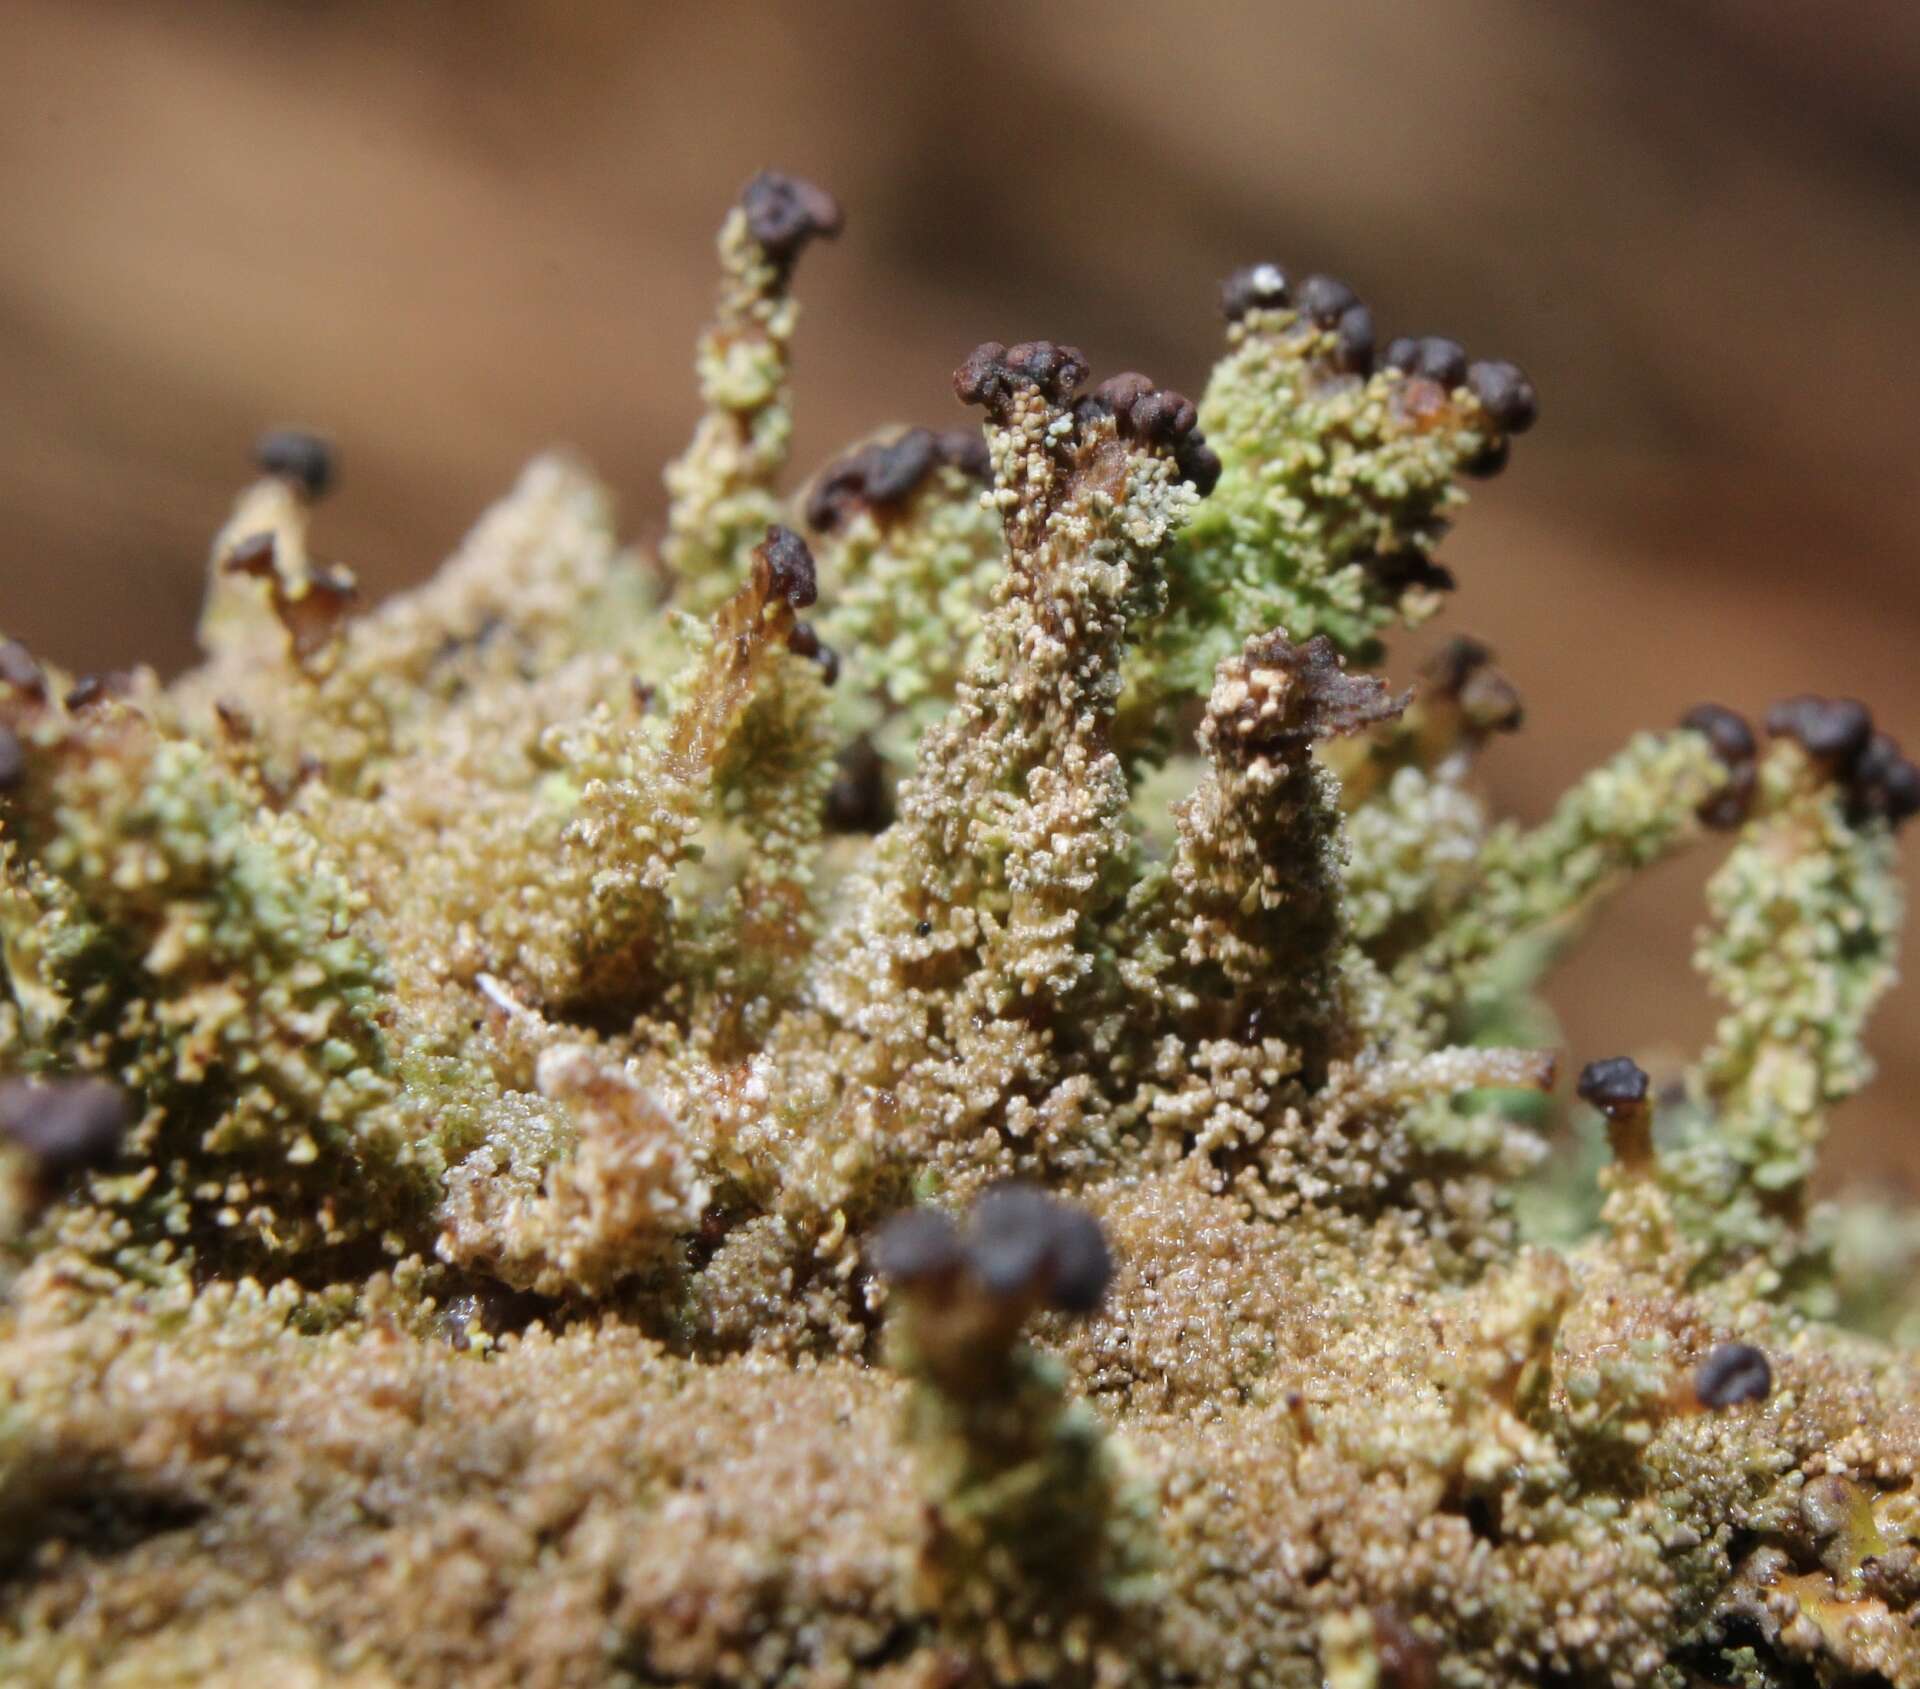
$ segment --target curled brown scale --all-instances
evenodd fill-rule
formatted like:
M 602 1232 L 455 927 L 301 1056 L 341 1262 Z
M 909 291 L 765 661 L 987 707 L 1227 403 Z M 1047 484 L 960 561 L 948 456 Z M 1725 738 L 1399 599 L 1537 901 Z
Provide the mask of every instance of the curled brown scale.
M 357 605 L 359 596 L 356 583 L 349 572 L 337 567 L 321 567 L 310 573 L 305 594 L 281 603 L 277 598 L 275 606 L 290 634 L 296 655 L 304 660 L 328 646 Z
M 837 199 L 828 191 L 807 180 L 766 169 L 754 177 L 743 191 L 740 203 L 745 214 L 749 233 L 774 265 L 786 273 L 803 250 L 816 239 L 837 237 L 843 225 L 843 214 Z
M 269 586 L 273 610 L 287 630 L 296 657 L 304 662 L 327 648 L 358 603 L 358 588 L 350 572 L 335 566 L 315 566 L 300 585 L 289 590 L 277 568 L 277 540 L 270 530 L 241 537 L 228 552 L 221 567 L 228 573 L 259 579 Z
M 1270 751 L 1286 756 L 1317 740 L 1359 731 L 1403 713 L 1407 699 L 1393 696 L 1377 676 L 1348 673 L 1337 647 L 1323 634 L 1296 646 L 1277 630 L 1253 640 L 1240 655 L 1222 663 L 1209 705 L 1209 727 L 1220 748 L 1249 763 Z

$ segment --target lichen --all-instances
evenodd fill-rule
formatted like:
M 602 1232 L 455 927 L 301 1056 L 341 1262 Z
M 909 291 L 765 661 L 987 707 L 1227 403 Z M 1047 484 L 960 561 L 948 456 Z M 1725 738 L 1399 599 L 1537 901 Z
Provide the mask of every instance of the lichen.
M 431 582 L 374 608 L 318 549 L 334 459 L 312 436 L 275 434 L 213 547 L 197 670 L 77 677 L 0 640 L 0 1669 L 15 1683 L 1236 1684 L 1387 1689 L 1920 1683 L 1920 1369 L 1886 1334 L 1914 1332 L 1912 1217 L 1814 1203 L 1809 1186 L 1832 1107 L 1867 1082 L 1866 1019 L 1892 979 L 1901 912 L 1892 830 L 1920 807 L 1920 774 L 1850 700 L 1788 699 L 1755 731 L 1719 705 L 1636 737 L 1532 828 L 1493 816 L 1475 771 L 1524 712 L 1484 646 L 1460 637 L 1398 687 L 1389 636 L 1438 612 L 1454 579 L 1434 555 L 1472 477 L 1497 472 L 1537 409 L 1525 375 L 1433 336 L 1387 341 L 1342 283 L 1255 264 L 1226 283 L 1226 351 L 1199 403 L 1050 341 L 982 345 L 954 376 L 984 429 L 882 429 L 809 478 L 788 466 L 797 262 L 841 217 L 821 189 L 765 172 L 723 225 L 721 306 L 698 352 L 704 414 L 676 465 L 659 553 L 628 548 L 584 469 L 540 459 Z M 1706 1051 L 1670 1072 L 1587 1051 L 1571 1119 L 1598 1162 L 1547 1132 L 1557 1060 L 1538 985 L 1606 896 L 1657 860 L 1724 839 L 1697 960 L 1723 1015 Z

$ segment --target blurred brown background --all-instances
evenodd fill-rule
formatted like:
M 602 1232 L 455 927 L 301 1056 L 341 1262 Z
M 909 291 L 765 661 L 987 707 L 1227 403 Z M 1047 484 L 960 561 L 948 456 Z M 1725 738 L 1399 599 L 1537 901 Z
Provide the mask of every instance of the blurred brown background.
M 692 417 L 689 351 L 712 286 L 711 230 L 745 177 L 768 162 L 820 178 L 849 206 L 848 234 L 805 264 L 799 464 L 881 420 L 958 422 L 947 375 L 976 340 L 1048 335 L 1080 342 L 1099 371 L 1134 366 L 1196 391 L 1218 344 L 1213 285 L 1233 264 L 1262 256 L 1345 275 L 1373 304 L 1384 332 L 1439 331 L 1530 368 L 1546 415 L 1443 552 L 1463 580 L 1450 622 L 1494 640 L 1532 707 L 1531 729 L 1497 755 L 1499 794 L 1527 815 L 1627 735 L 1708 696 L 1751 710 L 1797 688 L 1858 692 L 1910 744 L 1920 740 L 1920 681 L 1909 658 L 1920 623 L 1920 387 L 1913 353 L 1920 246 L 1920 10 L 1909 0 L 1696 0 L 1544 7 L 1515 0 L 1165 6 L 1095 3 L 709 5 L 9 0 L 0 12 L 0 623 L 73 666 L 186 662 L 203 555 L 262 425 L 293 420 L 336 437 L 345 475 L 318 538 L 378 592 L 422 577 L 533 449 L 573 444 L 619 489 L 635 533 L 658 521 L 658 472 Z M 1575 1056 L 1684 1050 L 1710 1023 L 1685 964 L 1704 864 L 1672 867 L 1617 906 L 1558 990 Z M 1920 1189 L 1920 989 L 1905 986 L 1877 1026 L 1883 1081 L 1844 1121 L 1847 1171 Z

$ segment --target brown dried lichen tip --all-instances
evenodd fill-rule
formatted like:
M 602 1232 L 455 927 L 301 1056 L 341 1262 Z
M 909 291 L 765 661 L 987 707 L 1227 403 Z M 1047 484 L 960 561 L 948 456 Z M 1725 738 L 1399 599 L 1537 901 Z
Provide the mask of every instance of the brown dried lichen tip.
M 1060 1201 L 1031 1186 L 1004 1183 L 985 1192 L 971 1211 L 967 1236 L 968 1257 L 973 1270 L 990 1293 L 1007 1298 L 1036 1292 L 1047 1305 L 1068 1313 L 1085 1314 L 1098 1307 L 1112 1276 L 1112 1260 L 1098 1224 L 1085 1210 Z
M 1856 825 L 1875 818 L 1897 827 L 1920 811 L 1920 772 L 1890 736 L 1875 730 L 1868 709 L 1857 700 L 1801 695 L 1774 704 L 1765 721 L 1770 734 L 1794 740 L 1845 793 L 1847 817 Z
M 783 274 L 814 239 L 836 237 L 843 227 L 843 214 L 838 201 L 829 191 L 807 180 L 764 169 L 747 184 L 740 201 L 750 235 Z
M 1411 546 L 1401 546 L 1387 551 L 1368 549 L 1354 554 L 1350 561 L 1363 570 L 1369 579 L 1389 594 L 1396 596 L 1414 588 L 1437 593 L 1451 592 L 1457 588 L 1457 579 L 1450 569 L 1434 561 L 1426 552 Z
M 1308 275 L 1300 285 L 1297 296 L 1298 308 L 1302 316 L 1322 328 L 1334 328 L 1345 313 L 1360 303 L 1358 295 L 1348 284 L 1337 278 L 1322 274 Z
M 1375 360 L 1376 334 L 1371 311 L 1347 283 L 1329 275 L 1309 275 L 1299 286 L 1297 300 L 1302 323 L 1334 334 L 1333 363 L 1341 372 L 1364 377 L 1372 373 Z
M 940 432 L 914 427 L 889 442 L 874 442 L 830 465 L 816 480 L 805 505 L 805 521 L 818 532 L 832 532 L 861 508 L 892 511 L 903 505 L 933 471 L 944 464 L 982 481 L 991 479 L 991 463 L 984 439 L 973 429 Z
M 325 496 L 334 486 L 337 468 L 332 446 L 320 436 L 302 430 L 280 429 L 263 434 L 254 445 L 254 461 L 262 472 L 286 481 L 311 501 Z
M 956 369 L 953 380 L 955 393 L 964 404 L 981 406 L 997 419 L 1005 415 L 1020 387 L 1031 386 L 1053 403 L 1065 404 L 1076 394 L 1089 375 L 1089 365 L 1077 348 L 1043 340 L 1006 345 L 999 342 L 982 342 Z
M 1769 711 L 1765 722 L 1770 735 L 1796 740 L 1810 757 L 1830 766 L 1837 775 L 1847 772 L 1866 746 L 1873 730 L 1870 712 L 1856 699 L 1832 699 L 1814 695 L 1801 695 L 1777 702 Z
M 1078 1315 L 1097 1309 L 1112 1276 L 1112 1258 L 1098 1224 L 1091 1215 L 1030 1185 L 1007 1183 L 990 1188 L 974 1203 L 964 1232 L 939 1211 L 918 1208 L 894 1217 L 879 1231 L 873 1246 L 873 1263 L 882 1274 L 909 1292 L 955 1287 L 964 1277 L 992 1301 L 1019 1305 L 1038 1304 Z
M 126 1093 L 115 1083 L 95 1078 L 43 1081 L 19 1078 L 0 1082 L 0 1134 L 31 1156 L 42 1173 L 52 1178 L 112 1163 L 132 1119 L 132 1108 Z
M 1493 651 L 1481 641 L 1465 634 L 1450 638 L 1424 665 L 1421 674 L 1428 696 L 1446 700 L 1458 709 L 1464 727 L 1474 733 L 1515 732 L 1524 724 L 1524 704 L 1510 681 L 1493 666 Z
M 776 596 L 796 610 L 810 608 L 818 599 L 817 570 L 811 551 L 800 535 L 783 526 L 770 524 L 762 544 L 755 550 L 756 566 L 765 570 L 764 592 L 769 599 Z
M 1255 309 L 1287 309 L 1291 302 L 1289 279 L 1280 265 L 1267 262 L 1246 265 L 1232 272 L 1222 283 L 1220 289 L 1220 311 L 1229 322 L 1239 322 Z
M 1089 401 L 1113 415 L 1121 434 L 1154 444 L 1169 446 L 1191 433 L 1197 421 L 1197 407 L 1182 394 L 1157 387 L 1145 374 L 1128 371 L 1108 378 L 1095 387 Z
M 1537 394 L 1532 382 L 1518 366 L 1507 360 L 1479 360 L 1469 365 L 1465 382 L 1492 420 L 1506 433 L 1520 435 L 1533 426 L 1538 416 Z
M 1138 372 L 1123 372 L 1100 383 L 1080 405 L 1111 414 L 1121 435 L 1169 450 L 1179 471 L 1203 497 L 1214 490 L 1223 467 L 1197 427 L 1197 408 L 1189 398 L 1171 389 L 1157 388 L 1150 378 Z
M 1757 743 L 1750 725 L 1735 711 L 1707 702 L 1687 711 L 1679 726 L 1702 734 L 1729 774 L 1724 786 L 1701 804 L 1697 813 L 1702 823 L 1715 830 L 1732 830 L 1743 824 L 1751 811 L 1756 784 Z
M 1470 360 L 1462 344 L 1444 336 L 1400 336 L 1389 342 L 1380 360 L 1385 367 L 1430 380 L 1449 391 L 1465 385 L 1501 432 L 1518 435 L 1529 430 L 1538 418 L 1537 394 L 1532 382 L 1518 366 L 1507 360 Z
M 1576 1082 L 1576 1094 L 1606 1117 L 1609 1147 L 1617 1165 L 1631 1175 L 1643 1175 L 1653 1162 L 1652 1121 L 1648 1074 L 1628 1057 L 1603 1058 L 1585 1065 Z
M 1212 491 L 1221 475 L 1222 464 L 1197 427 L 1197 406 L 1182 394 L 1157 387 L 1148 376 L 1128 371 L 1108 379 L 1075 406 L 1076 418 L 1083 422 L 1095 416 L 1111 415 L 1120 435 L 1168 451 L 1181 474 L 1203 497 Z M 963 403 L 981 405 L 997 421 L 1005 421 L 1020 387 L 1031 386 L 1053 405 L 1069 405 L 1089 375 L 1087 362 L 1076 348 L 1042 340 L 1007 346 L 999 342 L 984 342 L 956 369 L 953 388 Z
M 1525 433 L 1538 419 L 1538 399 L 1533 383 L 1515 363 L 1499 359 L 1471 360 L 1461 343 L 1443 336 L 1397 336 L 1376 354 L 1376 332 L 1371 310 L 1347 283 L 1327 274 L 1309 275 L 1294 288 L 1280 265 L 1264 263 L 1246 266 L 1232 273 L 1221 286 L 1221 311 L 1230 322 L 1239 323 L 1254 311 L 1294 309 L 1297 330 L 1332 333 L 1332 367 L 1343 373 L 1366 378 L 1379 366 L 1430 382 L 1449 394 L 1464 386 L 1481 408 L 1497 437 L 1462 467 L 1467 473 L 1485 477 L 1496 473 L 1507 463 L 1509 437 Z
M 958 1227 L 945 1212 L 921 1206 L 894 1216 L 878 1231 L 871 1252 L 874 1267 L 883 1276 L 901 1287 L 923 1286 L 949 1280 L 964 1269 L 967 1262 Z
M 1646 1111 L 1649 1092 L 1648 1074 L 1629 1058 L 1615 1057 L 1592 1061 L 1583 1068 L 1576 1083 L 1576 1095 L 1612 1119 L 1618 1119 Z
M 1716 1409 L 1763 1401 L 1771 1394 L 1773 1370 L 1765 1353 L 1754 1345 L 1742 1342 L 1727 1342 L 1716 1345 L 1700 1362 L 1693 1375 L 1693 1391 L 1703 1408 Z
M 1876 731 L 1855 763 L 1850 784 L 1850 813 L 1854 819 L 1880 818 L 1897 827 L 1920 812 L 1920 769 L 1903 754 L 1898 744 L 1890 736 Z
M 1372 313 L 1347 284 L 1329 276 L 1309 276 L 1300 288 L 1301 313 L 1316 326 L 1334 332 L 1334 366 L 1346 373 L 1363 376 L 1373 373 L 1376 337 Z
M 26 647 L 16 639 L 0 640 L 0 684 L 8 687 L 23 700 L 37 702 L 44 699 L 46 690 L 44 670 Z
M 1229 322 L 1238 323 L 1255 310 L 1283 310 L 1296 304 L 1300 325 L 1334 332 L 1334 365 L 1345 373 L 1364 375 L 1372 373 L 1376 338 L 1372 312 L 1348 284 L 1321 273 L 1306 277 L 1295 294 L 1282 267 L 1269 262 L 1243 266 L 1228 276 L 1221 286 L 1220 309 Z
M 1465 378 L 1469 362 L 1464 347 L 1458 342 L 1443 336 L 1396 336 L 1386 347 L 1381 360 L 1384 367 L 1431 380 L 1448 389 L 1459 386 Z

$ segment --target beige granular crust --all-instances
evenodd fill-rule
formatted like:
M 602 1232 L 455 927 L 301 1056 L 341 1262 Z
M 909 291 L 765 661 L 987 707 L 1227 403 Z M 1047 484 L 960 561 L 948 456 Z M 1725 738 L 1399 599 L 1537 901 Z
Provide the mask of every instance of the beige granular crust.
M 7 1671 L 21 1682 L 240 1680 L 280 1656 L 323 1682 L 846 1682 L 943 1651 L 937 1623 L 914 1596 L 922 1517 L 899 1380 L 859 1361 L 679 1360 L 617 1321 L 457 1347 L 447 1319 L 409 1330 L 404 1296 L 373 1285 L 367 1323 L 325 1337 L 296 1334 L 294 1296 L 208 1291 L 162 1320 L 128 1293 L 92 1303 L 42 1277 L 5 1346 L 13 1417 L 49 1425 L 21 1451 L 32 1480 L 10 1496 Z M 1122 1263 L 1108 1306 L 1062 1352 L 1135 1482 L 1153 1495 L 1157 1566 L 1139 1680 L 1316 1684 L 1320 1627 L 1331 1616 L 1386 1607 L 1432 1643 L 1454 1682 L 1521 1683 L 1553 1670 L 1585 1682 L 1642 1682 L 1721 1605 L 1746 1599 L 1736 1562 L 1760 1540 L 1785 1545 L 1858 1629 L 1843 1655 L 1854 1669 L 1912 1681 L 1911 1635 L 1874 1595 L 1838 1596 L 1797 1496 L 1808 1479 L 1837 1472 L 1900 1513 L 1920 1459 L 1920 1376 L 1858 1347 L 1763 1330 L 1779 1379 L 1766 1405 L 1708 1413 L 1687 1397 L 1691 1364 L 1726 1329 L 1719 1309 L 1625 1274 L 1602 1252 L 1570 1264 L 1526 1258 L 1472 1290 L 1439 1291 L 1411 1239 L 1288 1236 L 1175 1175 L 1093 1198 Z M 1603 1422 L 1575 1399 L 1597 1377 L 1615 1412 Z M 1911 1599 L 1912 1571 L 1880 1574 Z

